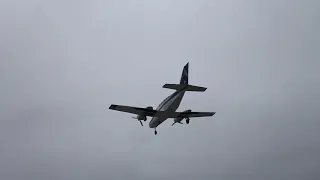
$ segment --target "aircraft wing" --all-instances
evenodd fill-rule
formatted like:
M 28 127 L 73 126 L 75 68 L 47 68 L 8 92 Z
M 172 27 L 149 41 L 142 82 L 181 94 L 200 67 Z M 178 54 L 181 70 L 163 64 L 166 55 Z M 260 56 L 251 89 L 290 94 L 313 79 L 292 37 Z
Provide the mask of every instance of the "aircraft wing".
M 189 117 L 187 118 L 203 117 L 213 116 L 216 112 L 176 112 L 172 114 L 171 113 L 170 118 L 174 118 L 179 117 L 185 118 Z
M 110 105 L 109 109 L 123 112 L 140 115 L 142 114 L 146 116 L 153 117 L 157 115 L 158 116 L 164 116 L 168 118 L 175 118 L 179 117 L 186 118 L 205 117 L 212 116 L 217 112 L 171 112 L 159 111 L 152 109 L 129 106 L 119 105 L 111 104 L 113 105 Z
M 113 104 L 111 105 L 110 105 L 109 109 L 123 112 L 135 114 L 139 115 L 143 114 L 143 115 L 152 117 L 159 111 L 155 110 L 146 108 L 135 107 L 131 106 L 117 105 Z

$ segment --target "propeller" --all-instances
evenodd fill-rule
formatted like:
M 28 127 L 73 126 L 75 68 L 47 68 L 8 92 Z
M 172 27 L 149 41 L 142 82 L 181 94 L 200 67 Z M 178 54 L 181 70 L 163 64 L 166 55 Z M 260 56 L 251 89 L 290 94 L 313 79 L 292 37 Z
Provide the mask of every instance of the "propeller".
M 141 120 L 137 120 L 140 122 L 141 126 L 143 126 L 143 124 Z M 135 119 L 137 119 L 139 118 L 133 117 L 131 118 Z

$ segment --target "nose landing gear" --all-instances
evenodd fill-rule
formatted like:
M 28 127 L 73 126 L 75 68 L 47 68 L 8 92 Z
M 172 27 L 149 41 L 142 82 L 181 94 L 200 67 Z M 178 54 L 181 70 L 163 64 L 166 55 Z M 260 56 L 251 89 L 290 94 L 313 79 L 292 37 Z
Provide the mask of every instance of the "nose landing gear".
M 157 135 L 157 130 L 155 128 L 154 134 Z

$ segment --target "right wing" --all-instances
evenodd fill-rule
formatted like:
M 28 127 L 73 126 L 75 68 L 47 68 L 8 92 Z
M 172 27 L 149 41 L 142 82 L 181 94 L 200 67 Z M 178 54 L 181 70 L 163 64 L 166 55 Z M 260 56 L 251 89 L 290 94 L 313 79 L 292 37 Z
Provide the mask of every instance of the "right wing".
M 113 104 L 111 105 L 110 105 L 109 109 L 123 112 L 135 114 L 139 115 L 143 115 L 142 114 L 146 116 L 154 117 L 155 115 L 158 111 L 156 110 L 145 108 L 135 107 L 131 106 L 117 105 Z
M 213 116 L 216 112 L 175 112 L 171 114 L 168 116 L 171 118 L 181 117 L 184 118 L 188 118 L 203 117 Z

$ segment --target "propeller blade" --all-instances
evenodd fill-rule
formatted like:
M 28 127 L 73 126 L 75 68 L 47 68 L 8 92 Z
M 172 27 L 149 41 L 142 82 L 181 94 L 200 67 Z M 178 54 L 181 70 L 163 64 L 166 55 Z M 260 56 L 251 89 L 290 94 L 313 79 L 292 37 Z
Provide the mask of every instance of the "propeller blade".
M 172 126 L 177 122 L 175 122 L 170 126 Z

